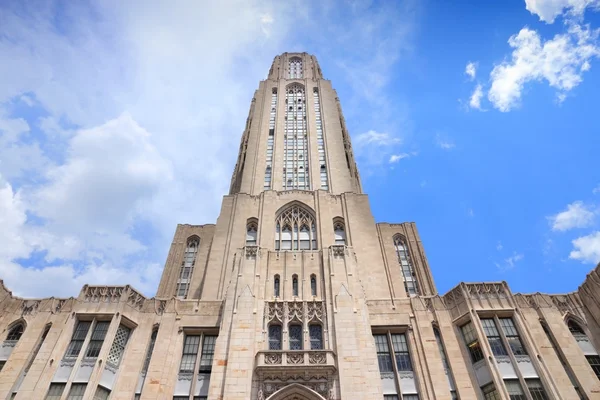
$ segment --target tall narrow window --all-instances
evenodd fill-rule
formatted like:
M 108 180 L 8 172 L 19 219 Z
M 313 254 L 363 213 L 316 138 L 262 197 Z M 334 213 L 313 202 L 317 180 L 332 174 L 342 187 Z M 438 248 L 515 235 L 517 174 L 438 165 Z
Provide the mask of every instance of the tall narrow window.
M 274 140 L 276 119 L 277 107 L 277 89 L 274 87 L 272 91 L 271 106 L 269 124 L 269 133 L 267 137 L 266 163 L 264 185 L 264 190 L 268 190 L 272 188 L 272 168 L 273 162 Z
M 311 295 L 313 296 L 317 296 L 317 285 L 316 276 L 313 274 L 310 279 L 311 287 Z
M 335 244 L 338 245 L 346 245 L 346 238 L 345 227 L 342 219 L 337 219 L 335 220 L 334 221 L 334 230 Z
M 152 355 L 155 344 L 158 331 L 158 329 L 154 329 L 151 335 L 150 342 L 147 351 L 142 371 L 143 374 L 146 374 L 148 370 Z
M 481 388 L 483 393 L 484 397 L 485 400 L 502 400 L 500 395 L 497 391 L 493 383 L 489 383 Z
M 316 128 L 316 132 L 318 148 L 320 171 L 320 175 L 321 189 L 328 190 L 328 176 L 326 162 L 326 158 L 324 144 L 323 129 L 321 116 L 320 103 L 318 88 L 313 88 L 313 95 L 315 116 Z
M 49 389 L 45 398 L 45 400 L 60 400 L 61 397 L 66 385 L 65 383 L 51 383 Z
M 177 284 L 176 295 L 181 298 L 186 298 L 188 293 L 195 263 L 200 241 L 196 235 L 188 239 L 184 255 L 184 259 L 181 267 L 180 274 Z
M 94 395 L 94 396 L 93 400 L 108 400 L 108 399 L 110 395 L 111 391 L 101 386 L 98 386 Z
M 573 373 L 569 365 L 560 351 L 558 346 L 549 329 L 543 321 L 539 321 L 549 341 L 550 342 L 557 357 L 561 363 L 574 388 L 578 395 L 581 400 L 585 400 L 587 399 L 583 394 L 580 388 L 579 384 L 575 378 Z
M 510 400 L 527 400 L 527 398 L 523 391 L 520 383 L 518 379 L 507 379 L 504 381 L 507 390 L 509 394 Z
M 461 329 L 466 345 L 473 363 L 476 363 L 484 358 L 483 353 L 472 322 L 468 322 L 468 323 L 462 326 Z
M 455 390 L 455 386 L 454 379 L 452 375 L 451 368 L 449 364 L 446 352 L 439 329 L 438 330 L 434 325 L 433 329 L 437 344 L 440 355 L 445 372 L 448 378 L 450 388 L 450 392 L 453 400 L 458 398 Z
M 398 386 L 402 390 L 401 399 L 409 399 L 418 400 L 419 397 L 415 387 L 417 387 L 413 371 L 407 340 L 407 335 L 404 333 L 393 333 L 388 331 L 386 334 L 373 334 L 376 348 L 381 379 L 393 379 L 395 384 L 392 386 L 385 384 L 384 389 L 386 395 L 392 395 L 400 397 L 397 390 Z M 400 385 L 399 378 L 403 379 Z
M 598 378 L 600 379 L 600 356 L 596 355 L 586 355 L 586 358 L 592 369 Z
M 201 336 L 199 335 L 186 335 L 185 339 L 179 373 L 194 373 L 194 367 L 198 352 Z
M 293 57 L 289 59 L 289 78 L 294 79 L 299 79 L 303 78 L 303 71 L 302 60 L 297 57 Z
M 210 383 L 210 378 L 215 351 L 215 347 L 217 335 L 195 334 L 187 334 L 186 332 L 183 345 L 182 355 L 178 377 L 178 381 L 189 381 L 196 382 L 196 393 L 193 398 L 201 399 L 206 395 L 208 387 Z M 190 392 L 181 398 L 189 399 Z M 178 398 L 182 393 L 172 398 Z M 200 396 L 197 394 L 200 389 Z M 188 391 L 190 386 L 187 385 Z
M 100 352 L 108 330 L 110 323 L 109 321 L 98 321 L 95 325 L 92 334 L 87 350 L 85 357 L 88 358 L 97 358 Z
M 317 250 L 317 235 L 315 225 L 315 220 L 313 214 L 303 207 L 295 203 L 279 213 L 276 221 L 275 244 L 275 250 Z
M 300 325 L 293 324 L 289 326 L 289 346 L 290 350 L 302 350 L 303 346 L 302 331 L 302 326 Z
M 318 350 L 323 349 L 323 345 L 322 328 L 320 324 L 312 324 L 310 325 L 309 326 L 309 331 L 311 350 Z
M 284 190 L 291 190 L 295 189 L 304 190 L 310 190 L 308 155 L 308 148 L 305 93 L 304 86 L 297 84 L 292 84 L 286 88 L 286 105 L 285 122 L 284 145 L 284 163 L 283 174 L 284 178 L 283 187 Z
M 114 367 L 118 367 L 123 356 L 124 351 L 130 335 L 131 329 L 123 325 L 120 325 L 117 330 L 114 340 L 108 355 L 107 362 Z
M 394 238 L 394 244 L 403 277 L 406 293 L 410 296 L 418 295 L 419 293 L 418 285 L 411 260 L 408 252 L 408 248 L 405 239 L 400 235 L 396 235 Z
M 257 233 L 258 225 L 256 220 L 254 219 L 250 219 L 247 224 L 246 233 L 246 246 L 255 246 L 257 243 Z
M 298 284 L 298 276 L 294 274 L 292 280 L 292 288 L 293 296 L 298 296 L 299 291 Z
M 378 334 L 374 336 L 379 367 L 381 373 L 393 372 L 393 368 L 391 356 L 388 342 L 387 335 L 383 334 Z
M 269 326 L 269 350 L 281 350 L 282 348 L 282 327 L 279 325 L 274 324 Z
M 484 330 L 493 353 L 496 356 L 507 356 L 508 354 L 502 342 L 502 340 L 495 324 L 494 319 L 490 318 L 482 318 L 481 321 Z
M 202 351 L 200 361 L 199 373 L 211 372 L 212 370 L 213 358 L 214 360 L 215 347 L 217 336 L 211 335 L 203 335 Z
M 412 367 L 405 335 L 403 334 L 392 334 L 391 337 L 392 342 L 398 371 L 412 371 Z
M 548 400 L 545 390 L 540 380 L 538 379 L 526 379 L 526 383 L 533 400 Z
M 512 318 L 499 318 L 500 325 L 505 336 L 509 344 L 510 348 L 512 352 L 515 356 L 523 355 L 527 355 L 527 352 L 521 340 L 518 332 L 513 322 Z
M 74 332 L 70 343 L 66 353 L 66 358 L 77 358 L 81 350 L 89 329 L 92 323 L 88 321 L 79 321 Z
M 70 390 L 67 400 L 83 400 L 87 384 L 83 383 L 73 383 Z
M 275 275 L 274 282 L 274 297 L 280 297 L 280 279 L 279 275 Z
M 19 323 L 12 327 L 7 335 L 6 340 L 7 341 L 17 342 L 21 337 L 24 331 L 24 325 L 21 323 Z
M 570 331 L 580 347 L 584 353 L 587 360 L 595 374 L 600 380 L 600 356 L 585 332 L 579 325 L 572 320 L 569 320 L 567 325 Z

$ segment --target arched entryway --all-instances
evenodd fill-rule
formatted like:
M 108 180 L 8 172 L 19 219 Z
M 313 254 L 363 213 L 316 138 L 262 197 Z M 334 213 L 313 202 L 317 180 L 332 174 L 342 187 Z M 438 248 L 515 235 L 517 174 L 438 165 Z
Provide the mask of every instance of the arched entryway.
M 284 387 L 279 390 L 271 395 L 265 400 L 327 400 L 316 392 L 307 387 L 297 383 L 295 383 Z

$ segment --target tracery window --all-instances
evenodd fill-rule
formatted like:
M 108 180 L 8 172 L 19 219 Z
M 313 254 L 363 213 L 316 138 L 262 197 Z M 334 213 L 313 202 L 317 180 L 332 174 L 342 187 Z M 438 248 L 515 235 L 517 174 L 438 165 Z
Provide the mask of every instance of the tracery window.
M 277 106 L 277 89 L 273 88 L 272 92 L 271 105 L 270 117 L 269 122 L 269 133 L 267 139 L 267 144 L 266 163 L 264 183 L 264 190 L 271 189 L 272 185 L 272 164 L 273 160 L 274 140 L 276 118 Z
M 10 330 L 6 338 L 7 341 L 19 341 L 24 331 L 24 326 L 22 323 L 18 323 L 12 328 Z
M 338 245 L 346 245 L 346 239 L 345 226 L 343 220 L 340 218 L 336 218 L 334 221 L 334 230 L 335 244 Z
M 320 175 L 321 189 L 328 190 L 328 176 L 326 162 L 326 158 L 324 146 L 323 128 L 322 123 L 320 105 L 320 100 L 319 95 L 318 88 L 314 88 L 313 91 L 314 109 L 315 113 L 316 131 L 319 159 L 320 171 Z
M 289 59 L 289 78 L 292 79 L 299 79 L 303 78 L 303 69 L 302 60 L 297 57 L 293 57 Z
M 272 350 L 281 350 L 282 348 L 282 329 L 281 325 L 273 324 L 269 326 L 269 349 Z
M 249 219 L 247 224 L 246 233 L 246 246 L 255 246 L 257 243 L 257 233 L 258 225 L 256 219 Z
M 275 246 L 275 250 L 317 250 L 317 245 L 315 220 L 312 214 L 304 208 L 297 204 L 293 204 L 280 213 L 276 221 Z
M 289 346 L 290 350 L 302 350 L 303 346 L 302 331 L 302 325 L 292 324 L 289 327 Z
M 319 324 L 313 324 L 309 325 L 309 334 L 310 340 L 311 350 L 318 350 L 323 349 L 322 328 L 323 327 Z
M 410 296 L 418 295 L 419 291 L 417 279 L 413 267 L 406 242 L 401 235 L 396 235 L 394 238 L 394 244 L 404 281 L 404 286 L 407 293 Z
M 292 288 L 293 296 L 298 296 L 299 291 L 298 282 L 298 277 L 295 273 L 292 278 Z
M 310 278 L 311 290 L 311 295 L 313 296 L 317 296 L 317 286 L 316 275 L 312 274 Z
M 274 282 L 274 297 L 280 297 L 280 279 L 279 275 L 275 275 Z
M 200 240 L 197 236 L 193 236 L 188 238 L 182 266 L 181 265 L 180 275 L 177 283 L 176 294 L 177 297 L 184 298 L 187 296 L 191 282 L 194 267 L 199 246 Z
M 303 190 L 310 190 L 308 152 L 305 90 L 303 86 L 298 84 L 291 84 L 286 89 L 286 101 L 284 144 L 283 189 L 288 190 L 296 189 Z
M 109 354 L 107 358 L 107 362 L 113 366 L 118 367 L 123 356 L 125 349 L 127 343 L 131 333 L 131 329 L 123 325 L 120 325 L 117 330 L 113 343 L 110 349 Z

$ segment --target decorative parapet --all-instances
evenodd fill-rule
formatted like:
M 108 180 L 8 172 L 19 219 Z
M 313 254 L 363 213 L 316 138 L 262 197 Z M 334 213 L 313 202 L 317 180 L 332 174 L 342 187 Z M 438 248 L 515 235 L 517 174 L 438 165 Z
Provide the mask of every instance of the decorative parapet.
M 296 351 L 261 351 L 257 353 L 256 360 L 256 367 L 257 371 L 274 369 L 279 370 L 283 368 L 288 368 L 293 369 L 297 367 L 321 367 L 325 370 L 329 370 L 333 373 L 336 369 L 335 362 L 335 355 L 333 351 L 329 350 L 298 350 Z
M 85 285 L 79 297 L 83 302 L 94 303 L 121 303 L 123 302 L 132 307 L 139 310 L 143 308 L 144 304 L 147 299 L 139 292 L 129 285 L 123 286 L 97 286 Z
M 496 282 L 466 283 L 462 282 L 442 297 L 447 308 L 451 311 L 453 318 L 457 318 L 467 313 L 471 307 L 488 309 L 499 308 L 507 308 L 512 307 L 510 299 L 512 295 L 506 283 L 507 282 Z
M 485 282 L 481 283 L 465 283 L 463 284 L 466 289 L 468 297 L 472 299 L 484 300 L 497 299 L 505 299 L 509 297 L 510 293 L 507 286 L 506 286 L 505 282 L 494 282 L 488 283 Z

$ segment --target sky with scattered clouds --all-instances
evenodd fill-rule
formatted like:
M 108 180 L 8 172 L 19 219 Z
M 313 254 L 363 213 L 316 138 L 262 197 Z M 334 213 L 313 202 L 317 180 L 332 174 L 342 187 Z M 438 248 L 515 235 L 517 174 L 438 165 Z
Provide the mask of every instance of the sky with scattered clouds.
M 594 120 L 600 98 L 600 0 L 518 0 L 470 2 L 468 6 L 441 0 L 368 1 L 223 1 L 207 6 L 195 1 L 34 2 L 9 0 L 0 2 L 0 278 L 17 296 L 76 296 L 83 284 L 131 284 L 149 296 L 154 295 L 176 223 L 214 223 L 228 186 L 250 101 L 259 81 L 265 78 L 274 56 L 285 51 L 305 51 L 317 55 L 324 73 L 339 93 L 363 181 L 377 222 L 416 221 L 438 288 L 443 293 L 461 281 L 508 281 L 514 292 L 563 292 L 575 290 L 600 258 L 600 178 L 596 150 L 600 148 L 600 127 Z

